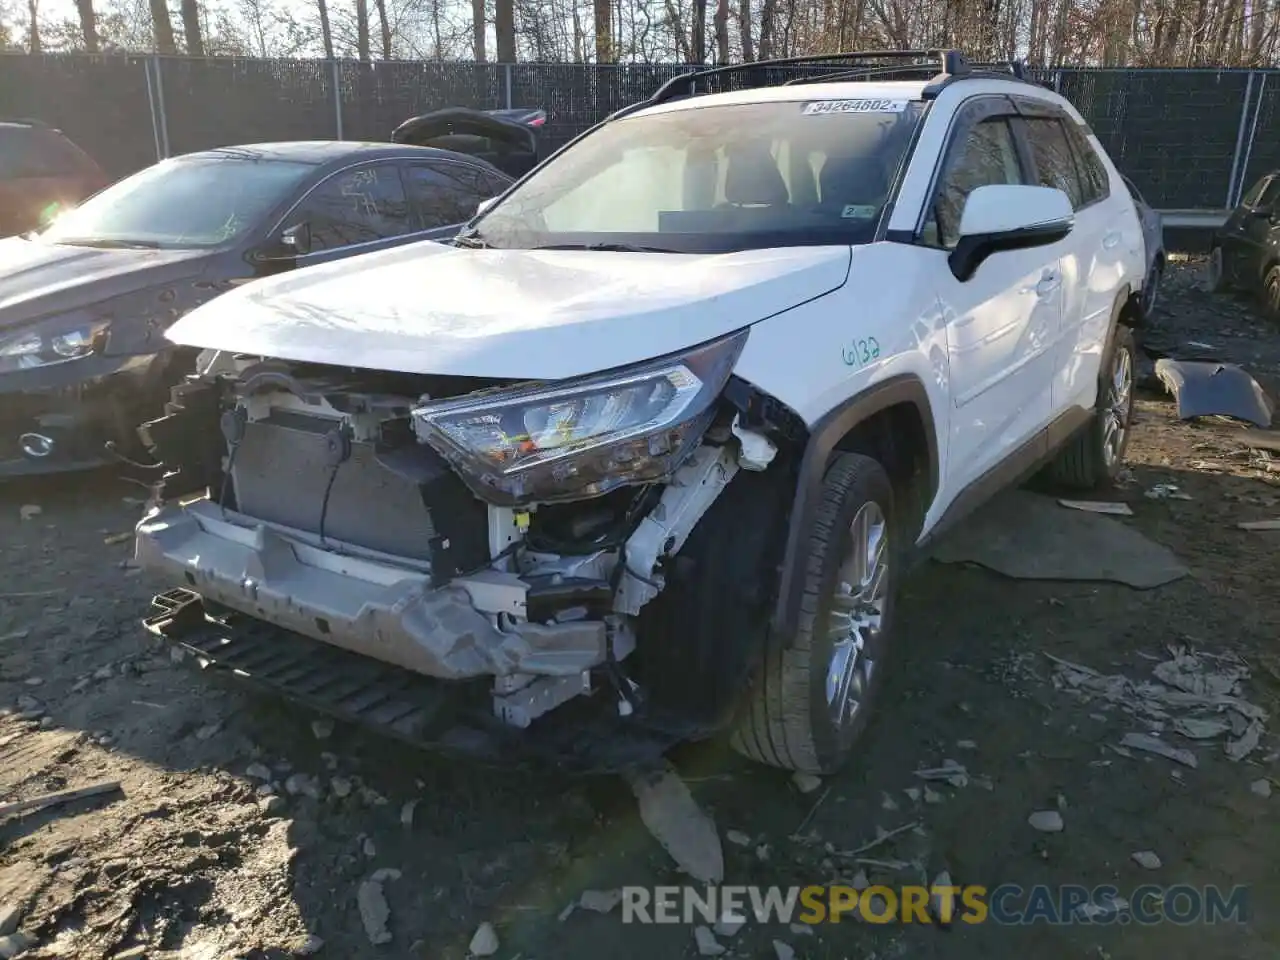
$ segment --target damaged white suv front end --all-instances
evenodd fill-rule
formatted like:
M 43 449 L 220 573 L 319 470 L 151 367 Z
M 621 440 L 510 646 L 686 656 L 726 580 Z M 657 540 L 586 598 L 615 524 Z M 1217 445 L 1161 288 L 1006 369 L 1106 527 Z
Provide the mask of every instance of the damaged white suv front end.
M 556 386 L 481 384 L 218 355 L 206 372 L 177 389 L 167 416 L 146 426 L 147 439 L 168 464 L 207 482 L 208 495 L 155 507 L 137 528 L 137 559 L 211 603 L 439 681 L 490 681 L 493 713 L 506 724 L 522 727 L 608 678 L 622 714 L 632 709 L 624 663 L 637 646 L 633 619 L 662 587 L 661 561 L 677 554 L 693 527 L 739 468 L 763 470 L 775 451 L 768 438 L 742 428 L 719 398 L 747 336 L 744 331 L 653 362 Z

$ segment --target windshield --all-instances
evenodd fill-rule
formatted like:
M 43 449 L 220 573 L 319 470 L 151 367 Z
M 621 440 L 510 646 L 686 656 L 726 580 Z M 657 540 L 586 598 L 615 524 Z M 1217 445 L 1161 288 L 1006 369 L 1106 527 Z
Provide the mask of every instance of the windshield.
M 106 246 L 185 247 L 215 247 L 237 239 L 258 224 L 293 192 L 302 180 L 315 170 L 313 165 L 272 160 L 205 157 L 164 161 L 114 184 L 58 218 L 40 237 L 50 242 Z
M 925 107 L 921 102 L 867 99 L 859 100 L 776 102 L 698 107 L 624 118 L 607 124 L 541 168 L 477 222 L 470 240 L 501 248 L 568 247 L 639 248 L 693 253 L 722 252 L 779 246 L 870 243 L 896 173 Z

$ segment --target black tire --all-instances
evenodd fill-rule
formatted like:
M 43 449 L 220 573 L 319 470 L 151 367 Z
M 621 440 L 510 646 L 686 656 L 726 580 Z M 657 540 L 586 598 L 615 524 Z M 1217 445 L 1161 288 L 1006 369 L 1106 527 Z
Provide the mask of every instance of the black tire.
M 897 565 L 894 561 L 898 550 L 893 487 L 885 469 L 871 457 L 847 453 L 839 455 L 826 471 L 817 513 L 798 562 L 803 564 L 803 594 L 798 629 L 793 637 L 780 636 L 773 630 L 767 638 L 764 659 L 747 694 L 747 703 L 730 738 L 732 748 L 746 757 L 776 767 L 815 774 L 830 774 L 844 764 L 864 727 L 883 681 L 885 652 L 892 634 Z M 883 520 L 883 553 L 886 563 L 879 603 L 879 629 L 862 635 L 866 660 L 876 667 L 867 676 L 851 673 L 858 681 L 858 708 L 840 724 L 833 719 L 828 699 L 828 675 L 839 643 L 832 639 L 832 621 L 843 615 L 837 608 L 838 575 L 855 539 L 850 525 L 860 515 L 874 518 L 876 511 Z
M 1080 489 L 1092 489 L 1112 483 L 1122 467 L 1130 433 L 1137 365 L 1135 341 L 1131 329 L 1123 323 L 1117 323 L 1111 347 L 1105 358 L 1099 378 L 1097 402 L 1091 422 L 1065 445 L 1048 468 L 1050 478 L 1055 484 Z M 1117 378 L 1120 363 L 1127 364 L 1127 389 L 1123 398 L 1116 397 Z M 1118 445 L 1109 444 L 1108 414 L 1120 416 Z
M 1221 246 L 1216 244 L 1210 249 L 1210 257 L 1205 269 L 1205 288 L 1211 293 L 1222 293 L 1228 291 L 1231 287 L 1226 269 L 1225 254 Z
M 1260 292 L 1261 309 L 1265 317 L 1273 323 L 1280 323 L 1280 263 L 1271 266 L 1264 276 Z

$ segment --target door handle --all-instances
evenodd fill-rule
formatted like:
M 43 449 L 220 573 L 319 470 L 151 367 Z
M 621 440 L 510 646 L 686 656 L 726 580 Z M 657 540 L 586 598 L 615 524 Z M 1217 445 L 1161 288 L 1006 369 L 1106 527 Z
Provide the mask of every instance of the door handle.
M 1119 245 L 1122 238 L 1120 232 L 1112 232 L 1105 235 L 1103 241 L 1103 245 L 1104 249 L 1112 249 Z
M 1044 298 L 1049 296 L 1059 289 L 1061 285 L 1062 279 L 1060 274 L 1056 272 L 1046 271 L 1036 285 L 1035 290 L 1038 297 Z

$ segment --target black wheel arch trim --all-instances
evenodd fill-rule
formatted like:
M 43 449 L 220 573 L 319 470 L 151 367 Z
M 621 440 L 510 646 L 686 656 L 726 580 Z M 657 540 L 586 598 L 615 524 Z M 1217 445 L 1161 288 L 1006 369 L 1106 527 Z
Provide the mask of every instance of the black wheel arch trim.
M 934 419 L 926 388 L 915 374 L 899 374 L 877 383 L 828 412 L 811 429 L 800 463 L 780 573 L 778 594 L 772 626 L 788 635 L 793 632 L 798 622 L 804 583 L 803 570 L 798 566 L 806 532 L 811 527 L 820 502 L 823 478 L 840 441 L 860 423 L 891 407 L 904 403 L 913 404 L 920 418 L 925 436 L 930 502 L 937 491 L 939 482 L 939 457 Z

